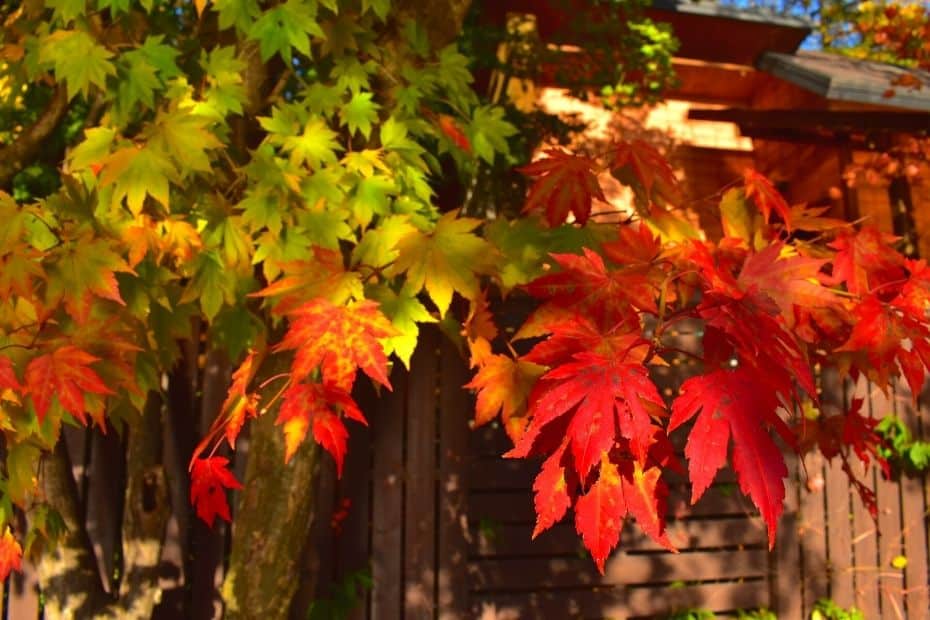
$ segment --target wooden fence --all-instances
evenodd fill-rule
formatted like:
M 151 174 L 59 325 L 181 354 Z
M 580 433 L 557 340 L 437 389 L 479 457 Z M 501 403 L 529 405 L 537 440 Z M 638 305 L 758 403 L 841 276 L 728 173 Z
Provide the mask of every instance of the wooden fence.
M 570 519 L 531 541 L 534 518 L 531 485 L 538 463 L 500 459 L 508 445 L 502 430 L 491 425 L 473 432 L 467 427 L 473 400 L 461 387 L 470 377 L 458 353 L 433 330 L 425 330 L 410 373 L 397 368 L 391 377 L 395 390 L 377 397 L 369 387 L 357 393 L 372 426 L 352 425 L 349 453 L 342 479 L 337 482 L 328 461 L 320 480 L 320 508 L 305 561 L 292 616 L 304 619 L 311 600 L 329 598 L 351 574 L 371 574 L 371 589 L 361 590 L 352 619 L 466 619 L 659 618 L 686 608 L 705 608 L 725 617 L 741 609 L 767 607 L 788 620 L 807 618 L 815 601 L 823 597 L 860 608 L 868 619 L 928 618 L 928 486 L 925 477 L 888 481 L 873 475 L 868 481 L 879 502 L 878 528 L 861 504 L 840 468 L 815 456 L 792 460 L 787 503 L 775 550 L 769 553 L 763 523 L 725 470 L 698 505 L 690 507 L 684 478 L 671 479 L 668 532 L 681 553 L 667 553 L 629 524 L 602 577 L 583 548 Z M 221 617 L 216 585 L 221 582 L 226 534 L 223 528 L 208 533 L 189 518 L 189 510 L 177 507 L 165 551 L 166 599 L 154 617 Z M 120 477 L 118 442 L 70 433 L 69 450 L 90 456 L 74 468 L 87 507 L 87 521 L 104 571 L 112 571 L 116 522 L 111 508 Z M 892 413 L 902 418 L 919 437 L 930 430 L 930 420 L 901 389 L 888 398 L 861 382 L 856 393 L 825 376 L 822 387 L 825 406 L 840 406 L 855 394 L 866 397 L 868 410 L 877 417 Z M 24 620 L 40 617 L 36 575 L 28 568 L 7 584 L 5 618 Z M 682 372 L 658 378 L 667 395 L 673 394 Z M 173 598 L 199 601 L 186 616 L 179 616 Z M 195 570 L 182 571 L 184 553 L 198 553 Z M 184 502 L 184 488 L 173 490 L 174 502 Z M 168 441 L 165 450 L 181 453 L 183 447 Z

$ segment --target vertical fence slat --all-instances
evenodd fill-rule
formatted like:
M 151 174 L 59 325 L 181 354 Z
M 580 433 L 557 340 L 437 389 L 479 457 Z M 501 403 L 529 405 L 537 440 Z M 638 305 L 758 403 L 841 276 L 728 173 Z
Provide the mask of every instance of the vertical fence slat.
M 882 617 L 891 620 L 903 620 L 904 603 L 903 599 L 904 575 L 901 570 L 894 568 L 893 561 L 903 552 L 901 524 L 901 502 L 900 487 L 897 481 L 885 479 L 878 467 L 873 467 L 876 473 L 876 498 L 878 510 L 878 567 L 877 574 Z M 873 385 L 870 397 L 870 411 L 873 417 L 879 419 L 894 414 L 894 403 L 892 398 Z
M 904 546 L 904 556 L 907 561 L 904 572 L 905 578 L 905 611 L 911 616 L 922 613 L 930 608 L 930 593 L 928 593 L 928 565 L 930 561 L 928 550 L 927 508 L 924 494 L 927 483 L 926 476 L 917 477 L 901 476 L 902 504 L 902 531 Z M 896 413 L 917 439 L 922 436 L 921 411 L 914 406 L 914 400 L 909 388 L 901 382 L 896 393 Z
M 372 568 L 373 586 L 371 594 L 371 620 L 396 620 L 402 616 L 403 562 L 403 542 L 404 434 L 408 374 L 396 366 L 391 378 L 393 391 L 383 394 L 378 403 L 376 413 L 370 419 L 374 439 L 373 454 L 372 511 Z
M 806 612 L 810 611 L 816 601 L 829 595 L 829 570 L 827 552 L 826 520 L 824 503 L 825 487 L 825 475 L 823 458 L 818 451 L 804 456 L 804 466 L 808 479 L 815 482 L 808 489 L 807 480 L 801 481 L 799 507 L 800 522 L 798 526 L 798 531 L 802 552 L 800 568 L 803 580 L 803 607 Z
M 440 442 L 440 488 L 438 569 L 438 608 L 440 620 L 464 620 L 469 617 L 467 594 L 468 527 L 467 512 L 468 487 L 467 472 L 469 420 L 471 416 L 473 399 L 466 395 L 462 387 L 468 380 L 468 371 L 455 348 L 443 338 L 440 348 L 440 415 L 439 420 Z
M 854 586 L 852 516 L 850 504 L 852 491 L 849 484 L 847 474 L 843 471 L 838 457 L 826 466 L 825 490 L 827 550 L 830 584 L 829 596 L 841 604 L 848 606 L 855 602 Z M 848 388 L 838 377 L 835 371 L 825 371 L 823 379 L 823 397 L 827 415 L 843 412 L 847 404 L 846 392 Z M 858 498 L 851 500 L 854 504 L 858 503 Z
M 803 614 L 803 606 L 802 589 L 798 588 L 798 572 L 801 566 L 799 532 L 799 492 L 798 459 L 793 455 L 788 456 L 789 476 L 786 482 L 786 498 L 784 512 L 780 521 L 774 559 L 774 572 L 771 577 L 773 588 L 772 605 L 776 613 L 785 618 L 800 618 Z
M 435 561 L 436 525 L 436 476 L 437 472 L 436 449 L 437 365 L 438 331 L 432 328 L 423 328 L 421 333 L 419 345 L 412 359 L 407 399 L 406 465 L 405 492 L 404 600 L 405 619 L 433 619 L 435 603 L 434 595 L 436 571 Z
M 878 547 L 877 525 L 868 510 L 856 496 L 853 500 L 853 555 L 855 570 L 856 605 L 862 612 L 866 618 L 880 618 Z M 867 416 L 871 406 L 871 394 L 872 386 L 870 382 L 865 382 L 864 388 L 860 386 L 859 394 L 866 399 L 861 413 Z M 875 487 L 873 472 L 862 474 L 862 468 L 855 464 L 852 469 L 862 478 L 863 483 L 874 491 Z
M 348 449 L 345 467 L 336 495 L 332 496 L 334 503 L 333 510 L 320 515 L 324 519 L 331 513 L 334 519 L 322 523 L 335 540 L 337 575 L 337 584 L 343 582 L 349 575 L 368 570 L 371 551 L 369 547 L 370 514 L 371 454 L 372 439 L 370 427 L 350 423 Z M 369 592 L 360 592 L 357 604 L 346 620 L 362 620 L 367 614 Z M 363 388 L 366 395 L 359 403 L 367 417 L 373 410 L 372 405 L 378 397 L 369 384 Z

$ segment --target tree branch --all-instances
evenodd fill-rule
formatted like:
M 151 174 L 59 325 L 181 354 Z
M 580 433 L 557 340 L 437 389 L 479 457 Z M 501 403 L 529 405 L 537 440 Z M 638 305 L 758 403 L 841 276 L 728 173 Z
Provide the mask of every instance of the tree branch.
M 11 144 L 0 150 L 0 188 L 8 189 L 14 176 L 36 157 L 44 142 L 56 128 L 68 109 L 68 99 L 65 85 L 58 84 L 49 103 L 34 124 L 21 133 Z

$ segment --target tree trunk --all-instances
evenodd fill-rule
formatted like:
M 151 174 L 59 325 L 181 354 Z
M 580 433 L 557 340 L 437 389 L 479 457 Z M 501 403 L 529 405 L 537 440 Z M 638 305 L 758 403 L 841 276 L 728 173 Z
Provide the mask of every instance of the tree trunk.
M 300 553 L 307 541 L 313 517 L 315 480 L 318 469 L 319 448 L 311 438 L 307 439 L 288 464 L 284 465 L 284 443 L 282 430 L 275 425 L 275 412 L 269 411 L 252 425 L 246 477 L 238 510 L 233 523 L 232 550 L 223 591 L 227 620 L 237 618 L 270 620 L 285 619 L 299 580 L 295 578 Z

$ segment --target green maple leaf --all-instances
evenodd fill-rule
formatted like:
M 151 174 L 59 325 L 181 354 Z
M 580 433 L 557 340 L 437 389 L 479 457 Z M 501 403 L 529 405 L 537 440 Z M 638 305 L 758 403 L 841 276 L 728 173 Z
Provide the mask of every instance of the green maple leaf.
M 274 236 L 279 235 L 283 227 L 282 212 L 285 208 L 279 193 L 263 189 L 254 189 L 248 191 L 245 197 L 237 206 L 243 210 L 242 217 L 243 223 L 253 232 L 266 227 Z
M 350 201 L 350 207 L 355 220 L 362 228 L 366 228 L 374 215 L 386 215 L 390 208 L 390 196 L 396 194 L 398 189 L 395 183 L 389 178 L 383 175 L 374 175 L 374 176 L 360 180 Z
M 85 139 L 69 152 L 68 158 L 72 170 L 81 170 L 86 169 L 92 164 L 100 164 L 109 153 L 116 134 L 114 129 L 102 127 L 95 127 L 85 130 Z
M 162 150 L 147 146 L 141 149 L 133 146 L 120 148 L 104 160 L 100 180 L 101 187 L 114 186 L 112 200 L 114 204 L 119 203 L 125 196 L 127 206 L 135 216 L 141 212 L 146 195 L 150 195 L 167 208 L 169 204 L 169 180 L 177 175 L 174 166 Z
M 408 292 L 402 291 L 398 294 L 386 286 L 381 285 L 371 289 L 369 297 L 379 302 L 381 310 L 390 320 L 398 335 L 384 339 L 385 353 L 389 355 L 394 352 L 407 368 L 410 369 L 410 360 L 418 342 L 419 330 L 418 323 L 434 323 L 438 320 L 431 315 L 419 300 Z
M 169 80 L 182 75 L 181 71 L 177 65 L 176 60 L 180 53 L 177 49 L 169 45 L 164 44 L 164 35 L 151 35 L 146 38 L 144 43 L 135 51 L 144 57 L 148 63 L 157 69 L 160 78 L 165 81 Z
M 316 9 L 314 4 L 309 4 L 300 0 L 288 0 L 286 3 L 265 11 L 259 19 L 254 22 L 249 31 L 249 37 L 259 41 L 261 57 L 265 62 L 277 52 L 289 65 L 292 58 L 292 48 L 307 56 L 311 55 L 309 34 L 323 40 L 326 35 L 316 21 Z
M 331 117 L 341 105 L 342 101 L 342 93 L 346 90 L 335 86 L 328 86 L 319 82 L 313 82 L 306 90 L 303 102 L 307 107 L 311 114 Z
M 340 240 L 355 241 L 355 237 L 352 230 L 346 222 L 349 213 L 344 209 L 336 209 L 326 208 L 322 202 L 298 214 L 298 220 L 308 239 L 312 245 L 330 249 L 338 249 Z
M 224 264 L 216 250 L 208 250 L 198 254 L 194 261 L 193 277 L 181 297 L 180 303 L 184 304 L 194 301 L 199 301 L 201 309 L 206 316 L 211 322 L 224 304 L 235 305 L 237 277 L 234 271 L 228 268 Z
M 362 0 L 361 3 L 363 13 L 371 10 L 383 21 L 385 20 L 390 9 L 390 0 Z
M 85 11 L 86 0 L 45 0 L 45 7 L 53 9 L 53 15 L 63 24 L 68 24 L 77 17 L 83 15 Z
M 114 54 L 99 44 L 87 32 L 76 30 L 58 30 L 47 36 L 41 42 L 39 58 L 42 64 L 52 64 L 57 79 L 65 82 L 69 99 L 80 93 L 87 95 L 92 85 L 102 89 L 106 88 L 106 78 L 116 74 L 116 69 L 110 59 Z
M 178 169 L 184 172 L 190 171 L 209 172 L 211 168 L 208 150 L 222 147 L 222 144 L 207 128 L 211 120 L 203 116 L 192 114 L 182 108 L 166 113 L 160 113 L 156 119 L 149 145 L 169 155 L 176 162 Z
M 97 5 L 100 10 L 109 9 L 112 14 L 123 13 L 128 13 L 131 4 L 131 0 L 97 0 Z
M 117 96 L 116 100 L 118 118 L 127 119 L 136 103 L 141 103 L 151 109 L 154 105 L 154 94 L 162 85 L 155 66 L 151 64 L 146 56 L 138 50 L 132 50 L 121 55 L 118 62 L 119 68 L 118 73 Z
M 400 239 L 412 233 L 416 232 L 416 228 L 409 222 L 409 218 L 404 215 L 390 215 L 380 220 L 376 226 L 366 230 L 360 241 L 352 251 L 352 265 L 361 264 L 374 269 L 381 268 L 395 260 L 398 254 L 396 247 Z
M 472 232 L 483 222 L 472 218 L 457 219 L 457 212 L 453 211 L 442 215 L 431 234 L 415 231 L 401 238 L 396 247 L 399 256 L 385 273 L 392 276 L 406 273 L 406 287 L 409 292 L 416 293 L 425 288 L 441 316 L 445 315 L 451 302 L 453 290 L 468 299 L 475 299 L 480 289 L 477 274 L 491 273 L 495 260 L 495 254 L 492 246 Z
M 482 106 L 475 108 L 468 130 L 471 139 L 471 143 L 477 155 L 491 165 L 497 152 L 509 155 L 509 148 L 506 139 L 516 134 L 518 130 L 503 118 L 504 112 L 503 108 L 492 106 Z
M 236 56 L 236 50 L 234 46 L 218 46 L 207 54 L 203 54 L 200 61 L 201 65 L 205 72 L 208 86 L 204 93 L 203 112 L 218 120 L 224 119 L 228 113 L 242 114 L 247 97 L 243 81 L 243 75 L 247 66 L 245 62 Z
M 258 0 L 212 0 L 213 9 L 218 12 L 218 21 L 220 29 L 226 29 L 233 26 L 238 30 L 244 33 L 249 31 L 256 17 L 260 15 L 261 11 Z
M 306 163 L 312 168 L 319 168 L 323 165 L 337 162 L 336 152 L 344 150 L 337 141 L 338 134 L 329 128 L 323 119 L 316 118 L 309 121 L 305 126 L 301 136 L 288 136 L 282 140 L 283 150 L 290 153 L 290 160 L 293 165 L 302 165 Z
M 359 92 L 354 94 L 349 102 L 343 105 L 340 111 L 340 117 L 342 124 L 348 126 L 350 134 L 360 131 L 367 140 L 370 135 L 372 127 L 372 122 L 377 121 L 377 110 L 381 107 L 371 100 L 373 95 L 372 93 L 363 93 Z
M 331 77 L 336 78 L 336 86 L 341 92 L 347 89 L 354 93 L 371 88 L 370 87 L 369 75 L 377 71 L 377 65 L 371 61 L 367 61 L 363 64 L 354 56 L 343 56 L 335 61 L 333 68 L 331 70 Z
M 131 272 L 125 261 L 111 249 L 110 244 L 103 240 L 86 236 L 76 240 L 63 248 L 56 262 L 50 269 L 50 274 L 55 277 L 49 277 L 47 295 L 50 305 L 62 300 L 73 316 L 85 317 L 91 296 L 109 300 L 124 305 L 114 272 Z

